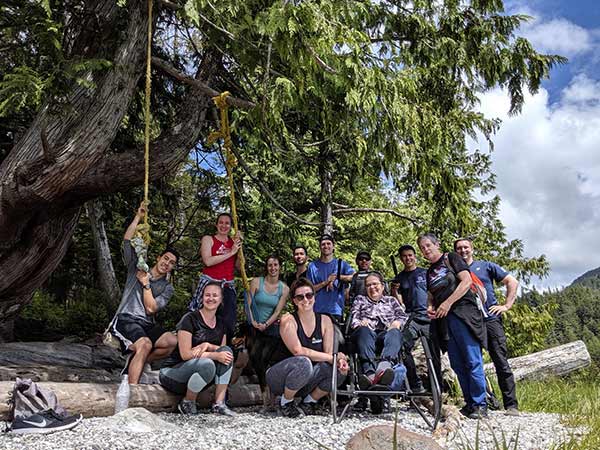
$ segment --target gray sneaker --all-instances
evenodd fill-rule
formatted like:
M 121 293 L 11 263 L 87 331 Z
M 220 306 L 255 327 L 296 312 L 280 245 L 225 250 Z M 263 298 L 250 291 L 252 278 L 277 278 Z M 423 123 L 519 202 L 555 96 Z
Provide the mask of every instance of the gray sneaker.
M 181 414 L 188 415 L 196 415 L 197 413 L 197 409 L 196 402 L 191 400 L 182 399 L 179 403 L 178 406 L 178 410 L 179 410 Z
M 211 413 L 218 414 L 230 417 L 235 417 L 238 415 L 233 411 L 224 403 L 214 403 L 211 409 Z
M 520 414 L 519 410 L 515 407 L 510 407 L 505 410 L 505 415 L 508 416 L 516 416 L 514 417 L 520 416 Z

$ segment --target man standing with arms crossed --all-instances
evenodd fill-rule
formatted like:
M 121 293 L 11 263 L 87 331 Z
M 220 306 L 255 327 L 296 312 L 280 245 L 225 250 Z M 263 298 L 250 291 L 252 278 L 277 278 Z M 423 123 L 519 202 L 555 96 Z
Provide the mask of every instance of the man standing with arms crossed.
M 392 280 L 391 293 L 398 301 L 404 304 L 406 313 L 410 316 L 404 328 L 403 339 L 404 363 L 407 369 L 407 375 L 409 384 L 413 393 L 420 394 L 425 391 L 417 372 L 412 352 L 420 332 L 429 338 L 429 332 L 430 320 L 427 315 L 427 285 L 426 276 L 427 270 L 417 266 L 416 253 L 414 247 L 408 245 L 404 245 L 399 248 L 398 254 L 404 266 L 403 270 Z
M 344 284 L 350 282 L 354 271 L 348 263 L 344 261 L 334 257 L 335 244 L 332 236 L 325 234 L 319 238 L 320 246 L 320 258 L 314 261 L 309 265 L 307 273 L 307 278 L 313 283 L 316 296 L 314 308 L 315 312 L 327 314 L 335 321 L 339 324 L 343 315 L 345 299 Z
M 519 415 L 516 393 L 516 386 L 514 376 L 509 364 L 505 332 L 503 327 L 501 315 L 510 309 L 514 303 L 519 283 L 516 279 L 500 266 L 492 262 L 473 259 L 473 244 L 471 238 L 459 238 L 454 243 L 454 249 L 465 261 L 469 265 L 469 269 L 482 281 L 486 289 L 487 297 L 484 307 L 486 316 L 484 320 L 487 329 L 488 341 L 488 351 L 494 364 L 503 399 L 503 404 L 507 415 Z M 495 297 L 493 281 L 500 283 L 506 287 L 506 301 L 504 305 L 500 305 Z

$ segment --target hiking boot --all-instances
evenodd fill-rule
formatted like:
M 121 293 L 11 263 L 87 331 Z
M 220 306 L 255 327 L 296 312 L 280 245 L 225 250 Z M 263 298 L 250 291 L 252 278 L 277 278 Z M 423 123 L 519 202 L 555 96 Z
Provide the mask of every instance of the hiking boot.
M 417 386 L 411 389 L 411 394 L 416 395 L 421 395 L 426 393 L 427 391 L 422 384 Z
M 468 418 L 477 420 L 482 419 L 487 419 L 488 417 L 487 407 L 483 406 L 474 406 L 470 414 L 469 413 Z
M 225 403 L 214 403 L 211 409 L 211 413 L 223 415 L 229 417 L 236 417 L 237 415 L 234 411 L 229 408 Z
M 299 406 L 303 413 L 308 416 L 309 415 L 320 415 L 319 412 L 318 404 L 315 402 L 301 402 Z
M 459 411 L 461 415 L 462 415 L 468 418 L 469 416 L 473 411 L 472 407 L 471 407 L 468 405 L 464 405 Z
M 510 407 L 505 410 L 505 415 L 508 416 L 512 416 L 516 417 L 520 416 L 520 412 L 517 407 Z
M 11 423 L 10 432 L 16 434 L 25 434 L 30 433 L 43 434 L 47 434 L 59 431 L 68 430 L 73 428 L 81 422 L 82 418 L 81 414 L 71 416 L 63 417 L 57 414 L 54 410 L 50 409 L 27 417 L 18 417 Z
M 394 372 L 392 368 L 391 367 L 378 371 L 380 372 L 377 372 L 373 380 L 373 384 L 388 386 L 393 382 L 394 376 Z
M 353 411 L 359 412 L 363 412 L 367 409 L 368 405 L 368 399 L 365 397 L 359 397 L 355 404 L 352 406 Z
M 178 409 L 181 414 L 188 415 L 195 415 L 198 413 L 197 409 L 196 402 L 192 400 L 183 399 L 179 402 L 178 407 Z
M 372 386 L 373 382 L 373 375 L 361 374 L 358 379 L 358 385 L 360 390 L 367 390 Z
M 283 417 L 294 418 L 305 415 L 304 414 L 304 412 L 295 405 L 294 401 L 290 401 L 284 405 L 279 405 L 279 409 L 278 410 L 279 412 Z

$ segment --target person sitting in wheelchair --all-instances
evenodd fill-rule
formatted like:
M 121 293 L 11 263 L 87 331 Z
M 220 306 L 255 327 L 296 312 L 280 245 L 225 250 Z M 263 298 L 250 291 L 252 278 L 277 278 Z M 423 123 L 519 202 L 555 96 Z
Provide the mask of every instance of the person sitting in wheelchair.
M 399 361 L 402 344 L 402 329 L 408 319 L 403 307 L 394 297 L 384 295 L 384 278 L 379 272 L 371 272 L 366 278 L 365 283 L 367 296 L 359 295 L 355 297 L 351 311 L 352 340 L 356 347 L 362 372 L 359 378 L 359 387 L 364 390 L 373 385 L 390 385 L 394 378 L 393 368 Z M 376 361 L 376 350 L 382 348 L 379 364 Z

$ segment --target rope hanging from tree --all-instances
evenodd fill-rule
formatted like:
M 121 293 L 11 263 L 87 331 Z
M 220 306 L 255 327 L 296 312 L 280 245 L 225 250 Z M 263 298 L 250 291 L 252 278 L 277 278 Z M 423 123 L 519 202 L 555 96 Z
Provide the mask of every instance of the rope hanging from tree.
M 223 139 L 224 145 L 226 152 L 225 162 L 228 178 L 230 194 L 231 209 L 231 213 L 233 220 L 233 225 L 234 233 L 237 234 L 239 229 L 235 195 L 235 191 L 233 175 L 233 170 L 237 164 L 237 160 L 232 150 L 232 145 L 228 115 L 228 107 L 226 99 L 231 94 L 226 91 L 217 96 L 213 97 L 214 102 L 220 111 L 220 130 L 211 132 L 207 139 L 208 145 L 212 145 L 219 138 Z M 240 271 L 244 288 L 248 293 L 250 288 L 245 270 L 245 259 L 242 247 L 238 252 Z
M 148 22 L 146 70 L 145 97 L 144 111 L 145 127 L 144 138 L 145 152 L 144 161 L 145 165 L 144 186 L 144 204 L 146 211 L 141 223 L 137 225 L 134 237 L 131 241 L 132 246 L 136 252 L 138 259 L 137 265 L 138 269 L 149 272 L 149 267 L 147 263 L 147 254 L 149 245 L 151 240 L 150 235 L 150 226 L 148 222 L 149 188 L 149 164 L 150 132 L 151 118 L 150 114 L 151 92 L 151 56 L 152 36 L 153 0 L 148 0 Z

